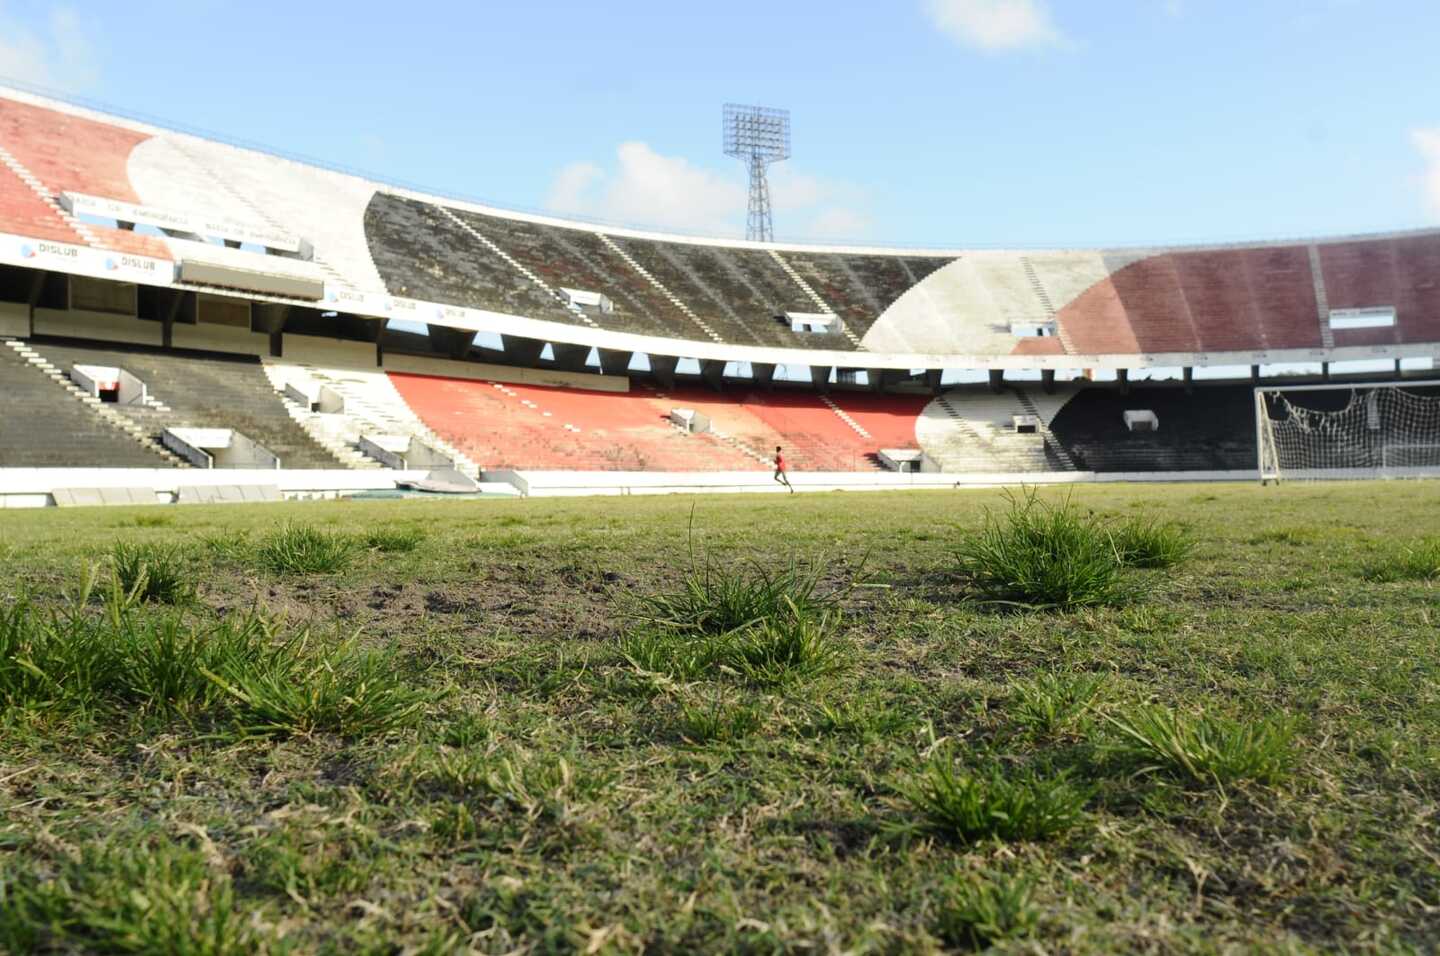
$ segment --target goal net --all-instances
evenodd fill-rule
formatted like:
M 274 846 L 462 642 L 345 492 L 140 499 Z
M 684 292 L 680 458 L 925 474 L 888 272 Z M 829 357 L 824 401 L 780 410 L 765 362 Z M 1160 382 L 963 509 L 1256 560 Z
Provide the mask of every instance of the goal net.
M 1254 391 L 1260 480 L 1431 477 L 1440 477 L 1440 381 L 1260 387 Z

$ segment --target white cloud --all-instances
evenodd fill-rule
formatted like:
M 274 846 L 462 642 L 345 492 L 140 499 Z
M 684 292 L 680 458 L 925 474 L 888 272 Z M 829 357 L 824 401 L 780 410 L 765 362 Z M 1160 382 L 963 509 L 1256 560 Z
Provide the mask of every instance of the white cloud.
M 0 4 L 0 76 L 56 89 L 79 90 L 93 86 L 98 80 L 98 65 L 90 29 L 83 18 L 71 6 L 54 6 L 42 27 L 36 27 L 9 13 Z
M 1425 168 L 1421 180 L 1423 200 L 1428 213 L 1440 220 L 1440 128 L 1420 129 L 1412 131 L 1412 141 L 1425 163 Z
M 553 213 L 602 222 L 712 236 L 743 236 L 748 202 L 747 176 L 741 163 L 724 172 L 696 165 L 684 158 L 661 154 L 644 142 L 632 141 L 620 144 L 610 169 L 583 159 L 564 166 L 552 181 L 544 206 Z M 793 171 L 783 163 L 770 169 L 772 203 L 779 233 L 788 237 L 845 238 L 858 237 L 868 230 L 868 218 L 854 207 L 863 204 L 863 196 L 854 188 Z
M 990 52 L 1060 45 L 1065 39 L 1053 21 L 1044 0 L 925 0 L 925 8 L 933 23 L 942 31 L 961 44 Z

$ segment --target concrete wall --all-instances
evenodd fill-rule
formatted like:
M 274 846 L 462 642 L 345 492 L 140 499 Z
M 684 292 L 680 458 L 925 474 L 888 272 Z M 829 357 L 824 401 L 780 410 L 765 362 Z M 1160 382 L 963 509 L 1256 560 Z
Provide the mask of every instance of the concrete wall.
M 155 346 L 162 345 L 163 333 L 161 322 L 143 321 L 133 317 L 73 310 L 67 311 L 37 309 L 35 315 L 35 334 Z
M 269 355 L 269 335 L 243 329 L 207 324 L 191 325 L 178 323 L 173 326 L 172 343 L 174 347 L 258 356 Z
M 0 335 L 19 337 L 26 337 L 30 334 L 29 329 L 29 314 L 27 305 L 16 303 L 0 302 Z

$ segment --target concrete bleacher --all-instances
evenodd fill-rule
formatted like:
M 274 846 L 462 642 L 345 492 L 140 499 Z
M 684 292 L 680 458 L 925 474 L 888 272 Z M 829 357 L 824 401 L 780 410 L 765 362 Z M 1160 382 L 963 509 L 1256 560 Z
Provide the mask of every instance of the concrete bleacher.
M 1047 438 L 1048 424 L 1069 397 L 1068 391 L 1052 395 L 1009 388 L 997 393 L 978 388 L 950 390 L 923 409 L 917 425 L 920 446 L 946 473 L 1032 473 L 1071 470 L 1075 466 Z M 1033 415 L 1041 421 L 1041 431 L 1021 434 L 1015 430 L 1014 419 L 1016 415 Z
M 67 392 L 63 383 L 30 364 L 9 347 L 0 347 L 0 454 L 0 468 L 57 467 L 165 468 L 170 464 L 165 457 L 146 448 Z
M 613 471 L 689 471 L 732 470 L 756 467 L 756 463 L 731 446 L 708 435 L 686 435 L 668 423 L 663 413 L 639 394 L 599 392 L 398 373 L 389 376 L 411 409 L 433 430 L 483 468 L 526 468 Z
M 0 231 L 45 240 L 74 244 L 84 244 L 83 237 L 70 226 L 53 206 L 39 195 L 14 171 L 0 161 Z
M 569 288 L 601 293 L 610 299 L 615 307 L 612 313 L 590 315 L 592 321 L 601 328 L 655 335 L 675 334 L 676 323 L 685 321 L 675 308 L 601 242 L 594 233 L 461 210 L 455 214 L 487 235 L 503 249 L 553 288 Z M 573 323 L 577 319 L 572 315 L 566 319 Z M 664 317 L 671 315 L 675 318 L 667 322 Z
M 114 407 L 152 435 L 158 435 L 170 428 L 222 428 L 237 431 L 275 454 L 286 469 L 340 468 L 342 463 L 314 442 L 292 418 L 255 358 L 196 353 L 168 352 L 136 346 L 105 345 L 45 339 L 32 341 L 32 346 L 54 364 L 63 368 L 82 363 L 122 368 L 141 379 L 157 404 Z
M 367 208 L 365 222 L 371 257 L 391 294 L 429 301 L 573 324 L 575 317 L 558 299 L 527 280 L 520 272 L 491 250 L 439 206 L 378 191 Z
M 1335 333 L 1336 345 L 1367 345 L 1440 341 L 1440 236 L 1414 236 L 1382 240 L 1328 243 L 1319 245 L 1319 256 L 1330 310 L 1393 306 L 1396 311 L 1395 325 L 1390 328 L 1339 330 Z
M 316 389 L 325 388 L 341 397 L 344 411 L 329 414 L 290 408 L 291 414 L 311 435 L 314 440 L 352 467 L 367 469 L 379 467 L 379 463 L 361 449 L 363 437 L 376 435 L 405 436 L 434 449 L 450 459 L 456 469 L 473 479 L 479 474 L 479 467 L 460 450 L 427 427 L 407 404 L 384 370 L 305 365 L 277 360 L 265 360 L 264 370 L 273 387 L 282 392 L 287 384 Z
M 1082 470 L 1101 472 L 1172 472 L 1255 469 L 1256 461 L 1253 390 L 1249 387 L 1213 385 L 1190 395 L 1181 387 L 1141 387 L 1124 394 L 1114 389 L 1084 388 L 1072 397 L 1051 422 L 1052 431 Z M 1157 431 L 1129 431 L 1123 418 L 1126 410 L 1152 410 L 1160 423 Z
M 787 324 L 777 322 L 776 317 L 788 312 L 815 312 L 816 305 L 767 253 L 699 244 L 667 243 L 662 245 L 670 260 L 693 283 L 710 291 L 713 299 L 724 304 L 728 313 L 740 321 L 764 343 L 785 347 L 850 348 L 836 333 L 821 336 L 806 334 L 802 340 Z
M 640 268 L 650 275 L 667 291 L 685 304 L 721 341 L 747 345 L 771 344 L 766 338 L 774 321 L 763 315 L 743 315 L 734 308 L 721 290 L 714 289 L 679 257 L 673 244 L 612 235 L 611 239 Z M 678 329 L 673 334 L 695 338 Z

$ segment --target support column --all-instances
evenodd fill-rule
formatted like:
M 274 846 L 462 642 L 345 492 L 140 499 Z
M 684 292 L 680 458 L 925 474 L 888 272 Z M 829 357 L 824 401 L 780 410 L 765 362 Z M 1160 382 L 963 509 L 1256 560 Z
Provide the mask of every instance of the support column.
M 508 363 L 522 367 L 533 368 L 537 366 L 544 348 L 545 343 L 539 340 L 509 335 L 502 335 L 502 354 Z M 473 333 L 469 333 L 469 338 L 473 339 Z
M 822 394 L 828 393 L 829 389 L 829 381 L 833 368 L 828 366 L 810 366 L 810 373 L 813 386 Z
M 1250 375 L 1252 383 L 1258 383 L 1260 379 L 1260 365 L 1252 365 Z
M 997 394 L 1003 391 L 1004 387 L 1004 369 L 989 369 L 988 373 L 989 387 L 992 392 Z
M 1041 373 L 1042 389 L 1045 394 L 1055 394 L 1056 390 L 1055 373 L 1054 369 L 1042 369 Z
M 673 389 L 675 385 L 675 372 L 678 362 L 678 358 L 671 356 L 659 356 L 651 354 L 649 358 L 651 370 L 658 384 L 665 389 Z
M 755 384 L 768 392 L 773 390 L 774 375 L 776 368 L 775 363 L 759 363 L 751 362 L 752 374 Z
M 584 372 L 589 369 L 586 363 L 591 347 L 582 345 L 551 343 L 554 359 L 558 367 L 566 371 L 577 372 Z
M 268 303 L 252 303 L 252 327 L 257 331 L 269 334 L 269 353 L 271 357 L 283 357 L 283 334 L 285 322 L 291 310 L 291 306 Z
M 598 349 L 598 353 L 602 374 L 620 376 L 628 375 L 629 369 L 634 353 L 630 351 L 603 349 Z
M 1185 366 L 1182 371 L 1184 386 L 1186 394 L 1193 394 L 1194 390 L 1193 377 L 1193 367 Z
M 723 374 L 726 363 L 722 360 L 704 359 L 699 360 L 701 378 L 709 387 L 718 392 L 722 390 Z
M 939 395 L 942 390 L 942 385 L 943 369 L 927 369 L 924 373 L 924 378 L 927 389 L 934 395 Z
M 884 370 L 880 369 L 867 369 L 866 372 L 869 390 L 873 392 L 883 392 L 885 388 L 884 375 Z
M 167 349 L 173 348 L 173 326 L 186 297 L 192 293 L 176 290 L 171 293 L 171 298 L 162 317 L 162 346 Z
M 37 271 L 33 277 L 27 298 L 28 310 L 29 336 L 33 337 L 35 333 L 35 310 L 43 292 L 48 273 L 44 271 Z
M 1117 384 L 1121 395 L 1128 395 L 1130 392 L 1130 387 L 1128 369 L 1122 368 L 1117 370 Z
M 1403 377 L 1402 366 L 1402 360 L 1397 357 L 1394 361 L 1394 377 L 1397 381 Z
M 1331 380 L 1331 370 L 1329 361 L 1325 361 L 1321 363 L 1322 367 L 1322 380 L 1328 382 Z

